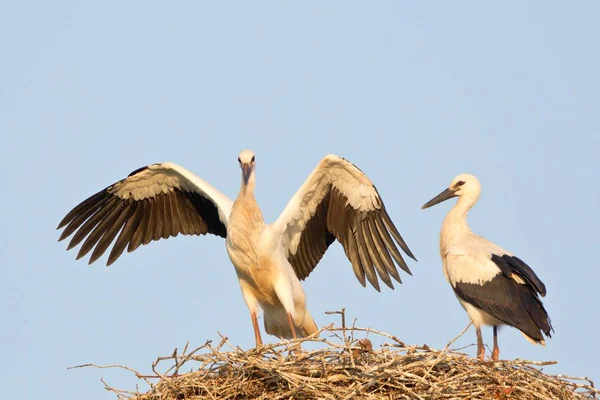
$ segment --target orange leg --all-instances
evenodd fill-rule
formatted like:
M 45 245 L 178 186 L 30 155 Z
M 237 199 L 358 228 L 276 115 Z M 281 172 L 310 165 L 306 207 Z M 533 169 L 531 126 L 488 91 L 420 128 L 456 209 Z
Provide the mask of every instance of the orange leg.
M 262 340 L 260 332 L 258 325 L 256 313 L 252 312 L 251 315 L 252 322 L 255 336 L 256 343 L 256 347 L 262 345 Z
M 294 325 L 293 322 L 292 317 L 290 313 L 287 314 L 289 324 L 290 324 L 291 329 L 292 333 L 294 339 L 298 339 L 297 338 Z
M 477 346 L 477 355 L 480 360 L 483 361 L 485 356 L 485 350 L 483 342 L 482 335 L 480 327 L 476 326 Z
M 498 328 L 495 324 L 493 327 L 494 343 L 494 345 L 492 353 L 492 360 L 494 361 L 498 361 L 499 355 L 499 350 L 497 336 L 497 332 Z

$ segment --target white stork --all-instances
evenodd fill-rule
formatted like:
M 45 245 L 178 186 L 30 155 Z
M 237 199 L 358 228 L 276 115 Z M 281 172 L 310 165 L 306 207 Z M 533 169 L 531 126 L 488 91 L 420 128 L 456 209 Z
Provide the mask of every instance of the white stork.
M 546 296 L 546 289 L 543 283 L 529 266 L 519 258 L 472 232 L 467 223 L 467 213 L 480 197 L 481 186 L 477 178 L 469 174 L 462 174 L 455 177 L 448 188 L 422 206 L 424 209 L 454 197 L 459 196 L 458 200 L 444 220 L 440 234 L 440 251 L 446 280 L 450 283 L 459 301 L 468 314 L 476 329 L 478 356 L 482 361 L 485 353 L 480 325 L 493 325 L 494 347 L 492 353 L 492 360 L 497 362 L 499 354 L 497 334 L 499 325 L 508 325 L 519 329 L 529 342 L 545 345 L 542 333 L 550 337 L 553 330 L 549 317 L 538 295 Z
M 290 200 L 283 212 L 273 224 L 265 224 L 255 197 L 255 155 L 249 149 L 239 153 L 238 161 L 242 170 L 242 183 L 237 199 L 233 201 L 209 184 L 183 167 L 169 162 L 152 164 L 135 170 L 127 177 L 103 189 L 74 207 L 59 224 L 57 229 L 65 227 L 58 241 L 68 237 L 76 231 L 67 248 L 71 249 L 85 239 L 77 255 L 77 260 L 92 250 L 89 265 L 101 257 L 116 237 L 116 241 L 108 257 L 107 266 L 115 262 L 127 247 L 128 253 L 152 241 L 176 236 L 213 234 L 224 238 L 228 255 L 235 268 L 244 299 L 250 312 L 257 346 L 263 343 L 257 321 L 257 311 L 263 310 L 265 331 L 269 334 L 286 339 L 309 336 L 318 330 L 306 307 L 305 295 L 300 282 L 309 276 L 331 244 L 337 239 L 341 244 L 359 282 L 366 287 L 365 277 L 376 290 L 380 291 L 377 275 L 388 286 L 393 289 L 391 277 L 402 283 L 393 260 L 405 271 L 412 275 L 395 244 L 394 239 L 408 256 L 416 260 L 394 225 L 375 186 L 360 169 L 345 159 L 334 155 L 325 156 Z

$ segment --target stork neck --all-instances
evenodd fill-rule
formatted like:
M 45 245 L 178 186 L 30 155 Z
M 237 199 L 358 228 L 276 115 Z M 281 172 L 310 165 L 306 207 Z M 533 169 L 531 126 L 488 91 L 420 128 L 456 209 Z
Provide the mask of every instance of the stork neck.
M 460 196 L 458 200 L 448 215 L 452 215 L 457 218 L 461 218 L 466 221 L 467 214 L 476 202 L 478 199 L 470 196 Z
M 461 196 L 445 218 L 441 233 L 441 238 L 442 242 L 447 244 L 462 237 L 471 232 L 467 222 L 467 216 L 469 211 L 477 200 L 476 198 Z

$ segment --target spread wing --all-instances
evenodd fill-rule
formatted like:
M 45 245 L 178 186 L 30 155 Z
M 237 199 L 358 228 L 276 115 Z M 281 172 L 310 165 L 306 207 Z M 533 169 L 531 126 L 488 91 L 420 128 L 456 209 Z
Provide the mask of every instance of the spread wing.
M 394 288 L 390 276 L 401 283 L 400 276 L 393 260 L 407 273 L 411 273 L 395 243 L 410 257 L 416 260 L 392 221 L 376 188 L 362 171 L 345 159 L 334 155 L 324 157 L 300 188 L 293 196 L 280 216 L 273 224 L 275 231 L 281 233 L 281 243 L 287 258 L 299 279 L 304 280 L 314 269 L 330 245 L 337 239 L 342 245 L 357 278 L 362 285 L 366 286 L 365 276 L 376 290 L 380 290 L 377 275 L 391 288 Z
M 227 222 L 233 202 L 229 198 L 188 170 L 176 164 L 170 163 L 156 163 L 135 170 L 127 177 L 103 189 L 74 207 L 59 224 L 57 229 L 65 228 L 58 241 L 62 241 L 76 231 L 67 248 L 68 251 L 85 239 L 77 255 L 77 260 L 93 249 L 89 264 L 100 258 L 117 236 L 108 258 L 107 266 L 116 261 L 126 248 L 130 252 L 153 241 L 176 236 L 180 233 L 184 235 L 198 235 L 213 234 L 225 238 Z

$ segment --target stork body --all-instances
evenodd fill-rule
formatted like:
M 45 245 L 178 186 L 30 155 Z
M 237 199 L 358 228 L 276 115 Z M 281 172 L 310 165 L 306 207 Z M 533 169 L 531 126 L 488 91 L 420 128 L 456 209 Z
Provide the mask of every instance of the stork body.
M 143 244 L 179 235 L 204 235 L 208 233 L 224 238 L 228 255 L 235 269 L 243 296 L 250 312 L 257 345 L 263 344 L 256 317 L 262 308 L 266 332 L 280 338 L 306 337 L 319 330 L 306 308 L 306 297 L 300 282 L 312 272 L 330 245 L 336 240 L 341 243 L 359 282 L 366 287 L 365 277 L 376 290 L 380 290 L 378 277 L 393 290 L 391 277 L 402 283 L 394 261 L 406 272 L 411 274 L 394 241 L 414 260 L 413 255 L 393 224 L 373 183 L 355 166 L 343 158 L 333 155 L 325 156 L 294 195 L 276 221 L 266 225 L 254 194 L 256 182 L 254 154 L 247 149 L 239 153 L 238 161 L 242 170 L 242 182 L 237 198 L 233 201 L 209 184 L 183 167 L 172 163 L 157 163 L 139 169 L 80 203 L 63 218 L 58 228 L 65 228 L 59 239 L 64 239 L 77 231 L 68 246 L 67 250 L 85 240 L 77 256 L 78 260 L 94 248 L 89 263 L 96 261 L 117 237 L 108 258 L 107 266 L 116 261 L 127 247 L 129 253 Z
M 263 310 L 264 323 L 266 332 L 278 337 L 289 338 L 304 337 L 315 333 L 318 329 L 312 318 L 306 309 L 305 294 L 290 264 L 284 256 L 278 238 L 271 225 L 266 225 L 254 195 L 255 175 L 251 174 L 247 184 L 243 184 L 230 214 L 226 244 L 228 255 L 235 268 L 243 296 L 250 312 L 257 345 L 263 342 L 258 328 L 257 317 L 259 310 Z
M 461 174 L 454 178 L 450 186 L 423 206 L 427 208 L 458 195 L 459 199 L 444 220 L 440 234 L 440 253 L 445 277 L 452 287 L 456 296 L 475 326 L 478 346 L 478 357 L 483 360 L 485 352 L 481 332 L 481 325 L 493 325 L 494 345 L 492 353 L 492 360 L 497 361 L 499 356 L 497 334 L 499 326 L 508 325 L 519 329 L 526 339 L 533 343 L 545 345 L 544 335 L 550 337 L 552 328 L 550 320 L 539 296 L 545 297 L 546 293 L 545 285 L 525 262 L 497 245 L 473 233 L 467 223 L 467 213 L 477 201 L 481 191 L 478 179 L 471 174 Z

